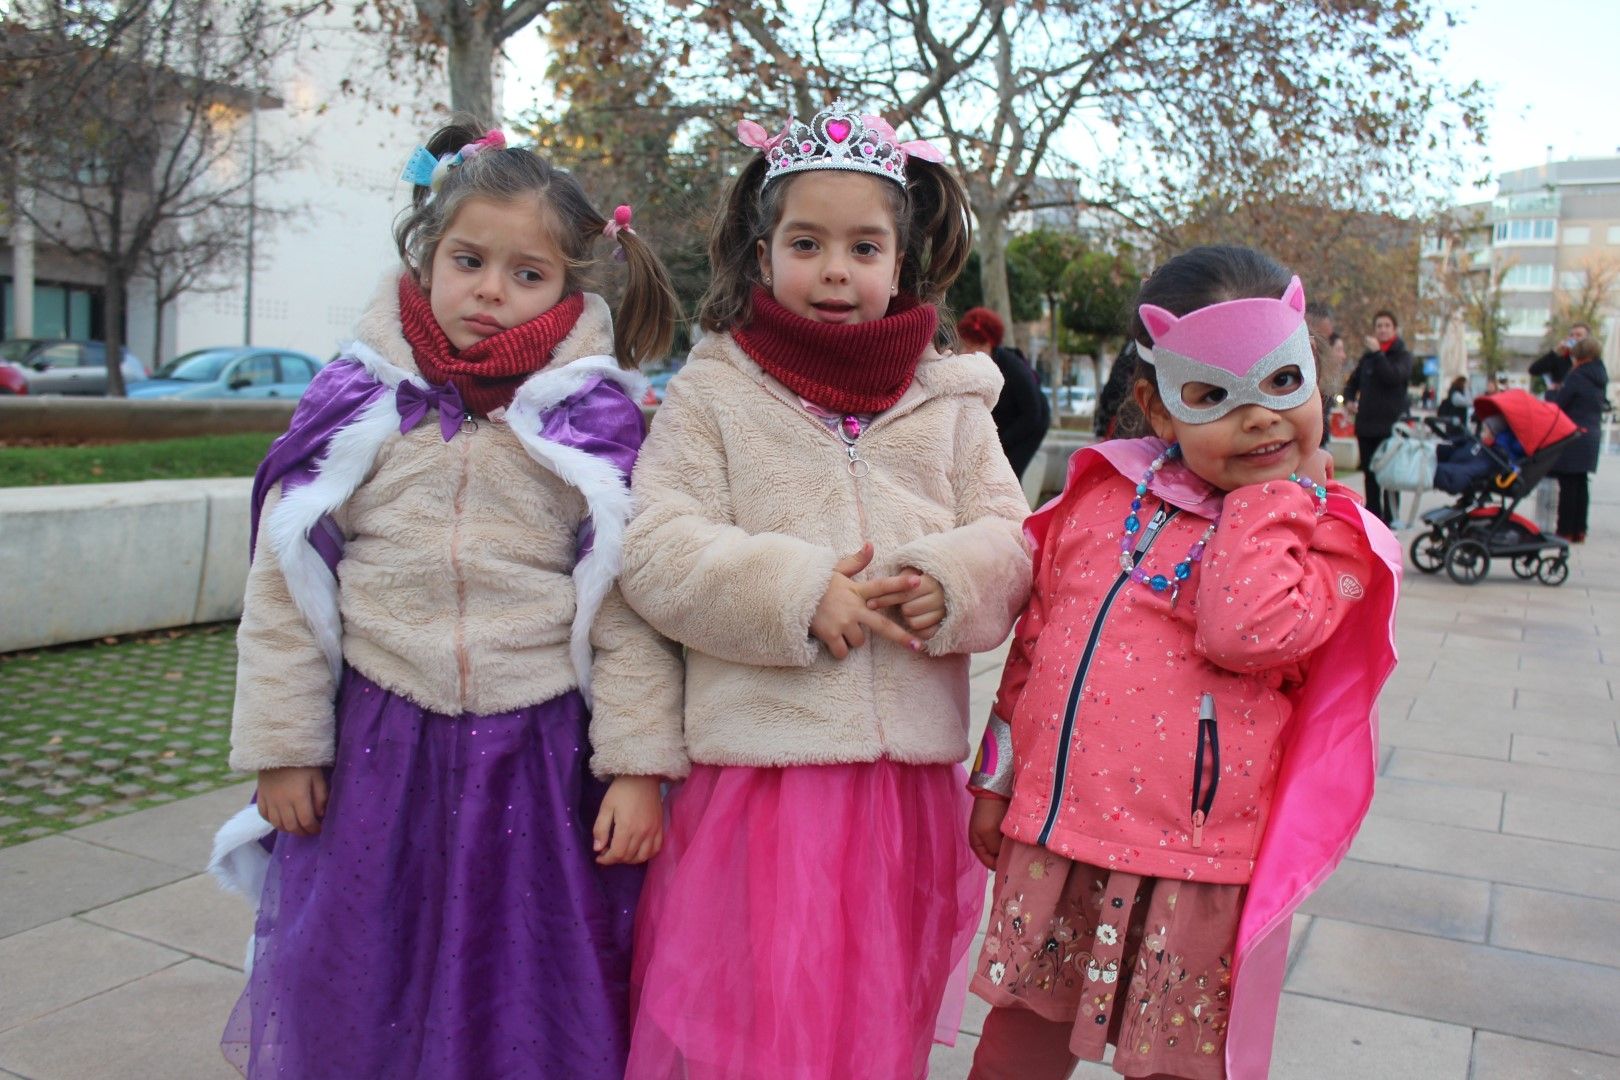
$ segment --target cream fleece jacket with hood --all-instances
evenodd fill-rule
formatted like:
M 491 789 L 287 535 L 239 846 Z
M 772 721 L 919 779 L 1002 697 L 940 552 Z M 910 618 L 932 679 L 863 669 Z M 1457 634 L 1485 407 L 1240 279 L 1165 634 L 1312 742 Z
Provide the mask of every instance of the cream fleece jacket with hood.
M 739 348 L 729 334 L 711 334 L 694 347 L 690 362 L 671 382 L 638 461 L 633 488 L 636 510 L 627 534 L 620 588 L 651 626 L 686 646 L 685 744 L 692 762 L 771 766 L 892 759 L 908 763 L 957 762 L 967 755 L 969 653 L 994 648 L 1006 637 L 1030 590 L 1031 564 L 1021 525 L 1029 510 L 1020 487 L 1001 450 L 990 412 L 1002 380 L 992 361 L 981 354 L 926 356 L 901 401 L 872 421 L 856 443 L 857 465 L 841 440 Z M 838 661 L 808 631 L 839 559 L 860 549 L 866 540 L 875 546 L 875 559 L 860 578 L 889 575 L 908 565 L 931 575 L 943 585 L 948 613 L 921 654 L 877 638 Z
M 588 504 L 581 491 L 532 458 L 508 424 L 480 419 L 476 429 L 444 442 L 434 414 L 405 434 L 388 433 L 360 485 L 331 516 L 346 539 L 337 577 L 342 659 L 366 677 L 430 711 L 449 715 L 498 713 L 545 702 L 580 685 L 569 639 L 576 608 L 576 541 Z M 334 672 L 309 622 L 297 605 L 272 538 L 280 487 L 267 498 L 238 635 L 239 659 L 230 762 L 236 769 L 330 765 L 334 755 Z M 685 775 L 687 764 L 680 738 L 681 680 L 678 650 L 635 616 L 614 587 L 591 624 L 593 715 L 591 727 L 592 769 L 599 775 Z M 418 371 L 400 328 L 395 275 L 390 274 L 358 326 L 358 340 L 407 375 Z M 587 294 L 585 310 L 548 365 L 525 384 L 525 391 L 580 358 L 613 354 L 611 315 L 601 298 Z

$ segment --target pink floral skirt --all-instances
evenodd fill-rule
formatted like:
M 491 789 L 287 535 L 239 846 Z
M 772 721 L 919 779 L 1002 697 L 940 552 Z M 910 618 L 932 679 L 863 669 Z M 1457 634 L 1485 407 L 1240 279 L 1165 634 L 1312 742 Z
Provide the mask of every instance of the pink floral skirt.
M 932 1041 L 953 1042 L 963 1006 L 971 940 L 981 912 L 986 876 L 966 845 L 965 828 L 970 803 L 961 766 L 884 762 L 775 768 L 697 766 L 670 798 L 665 849 L 650 865 L 637 920 L 632 978 L 631 1080 L 746 1080 L 806 1080 L 923 1077 Z
M 1196 1080 L 1223 1080 L 1232 954 L 1246 887 L 1142 876 L 1097 868 L 1003 837 L 987 933 L 970 986 L 993 1006 L 1028 1009 L 1050 1021 L 1073 1022 L 1068 1049 L 1081 1059 L 1101 1061 L 1110 1042 L 1116 1046 L 1113 1069 L 1126 1077 L 1168 1075 Z

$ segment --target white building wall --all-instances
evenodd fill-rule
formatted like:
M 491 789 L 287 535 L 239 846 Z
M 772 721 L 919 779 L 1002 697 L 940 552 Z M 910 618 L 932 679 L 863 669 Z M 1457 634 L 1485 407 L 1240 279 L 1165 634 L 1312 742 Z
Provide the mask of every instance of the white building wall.
M 341 3 L 331 15 L 313 15 L 298 55 L 284 59 L 270 75 L 268 90 L 284 102 L 283 108 L 259 113 L 260 145 L 291 146 L 307 139 L 297 168 L 258 183 L 258 198 L 264 204 L 296 207 L 294 214 L 272 225 L 261 220 L 256 233 L 257 255 L 253 286 L 252 344 L 284 346 L 327 358 L 352 335 L 354 322 L 384 273 L 398 265 L 391 234 L 393 219 L 409 198 L 409 187 L 398 178 L 405 161 L 443 116 L 433 106 L 447 96 L 442 85 L 414 91 L 408 77 L 391 87 L 376 85 L 376 43 L 352 28 L 353 6 Z M 220 275 L 225 291 L 188 294 L 170 306 L 160 356 L 152 352 L 154 314 L 149 285 L 131 288 L 129 322 L 132 347 L 153 365 L 199 347 L 244 344 L 245 267 Z M 343 79 L 372 80 L 374 101 L 341 93 Z M 397 116 L 383 106 L 400 105 Z

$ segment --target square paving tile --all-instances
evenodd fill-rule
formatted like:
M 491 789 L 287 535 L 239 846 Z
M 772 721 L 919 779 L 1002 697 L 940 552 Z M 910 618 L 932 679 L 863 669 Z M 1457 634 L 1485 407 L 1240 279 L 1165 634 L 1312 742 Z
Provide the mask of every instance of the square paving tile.
M 0 895 L 5 898 L 0 907 L 0 938 L 122 899 L 188 876 L 184 869 L 54 835 L 0 850 Z
M 223 892 L 209 874 L 201 874 L 83 914 L 82 918 L 96 924 L 162 944 L 238 970 L 243 967 L 247 943 L 253 929 L 253 911 L 240 897 Z
M 0 1032 L 182 961 L 185 955 L 165 947 L 68 917 L 0 940 L 0 970 L 6 973 L 0 981 Z
M 1300 910 L 1313 915 L 1476 942 L 1485 942 L 1490 913 L 1490 886 L 1489 882 L 1352 860 L 1347 860 L 1306 902 Z
M 1615 1080 L 1620 1077 L 1620 1057 L 1598 1055 L 1486 1031 L 1476 1033 L 1474 1048 L 1474 1066 L 1469 1080 Z
M 67 836 L 196 872 L 205 870 L 211 853 L 213 836 L 220 826 L 247 803 L 253 790 L 253 782 L 245 782 L 203 795 L 101 821 L 70 832 Z
M 1510 793 L 1506 798 L 1502 831 L 1509 833 L 1593 846 L 1620 849 L 1620 809 Z
M 1458 723 L 1432 723 L 1414 718 L 1381 724 L 1379 735 L 1381 745 L 1417 749 L 1509 761 L 1512 735 L 1504 731 L 1484 731 L 1470 724 Z
M 1395 748 L 1384 774 L 1399 778 L 1565 799 L 1610 807 L 1620 807 L 1620 784 L 1611 776 L 1594 773 L 1580 773 L 1555 768 L 1402 748 Z
M 194 958 L 0 1034 L 0 1066 L 36 1080 L 129 1080 L 133 1077 L 172 1080 L 241 1079 L 220 1054 L 217 1042 L 241 979 L 238 973 Z
M 1496 881 L 1620 901 L 1620 852 L 1616 851 L 1442 825 L 1369 817 L 1350 849 L 1350 857 L 1359 860 L 1484 880 Z
M 1492 945 L 1620 968 L 1620 903 L 1500 884 L 1493 887 L 1494 899 L 1489 941 Z
M 1270 1075 L 1273 1080 L 1365 1080 L 1369 1078 L 1422 1077 L 1426 1080 L 1467 1080 L 1473 1032 L 1468 1027 L 1428 1020 L 1285 992 L 1281 1000 Z
M 1496 791 L 1406 780 L 1382 776 L 1377 779 L 1371 813 L 1383 817 L 1423 821 L 1495 831 L 1501 818 L 1504 795 Z
M 1620 746 L 1602 746 L 1584 742 L 1526 734 L 1516 734 L 1513 738 L 1512 761 L 1566 769 L 1620 774 Z
M 1614 1024 L 1614 1002 L 1620 999 L 1620 970 L 1463 942 L 1317 918 L 1299 961 L 1287 979 L 1286 989 L 1303 994 L 1418 1017 L 1547 1041 L 1591 1052 L 1620 1054 L 1620 1025 Z

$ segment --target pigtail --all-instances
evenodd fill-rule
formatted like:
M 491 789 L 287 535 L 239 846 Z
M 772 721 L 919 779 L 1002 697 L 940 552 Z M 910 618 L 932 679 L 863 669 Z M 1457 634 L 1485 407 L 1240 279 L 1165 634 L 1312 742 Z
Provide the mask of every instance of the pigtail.
M 959 179 L 944 166 L 915 157 L 907 160 L 905 257 L 901 268 L 900 289 L 941 310 L 935 344 L 941 347 L 954 347 L 956 342 L 954 320 L 946 304 L 946 292 L 965 267 L 972 251 L 972 225 L 967 195 Z
M 760 197 L 767 164 L 764 155 L 755 155 L 732 182 L 711 227 L 708 250 L 711 273 L 709 285 L 699 302 L 698 321 L 703 330 L 711 332 L 723 332 L 747 323 L 750 319 L 752 290 L 759 282 L 757 242 L 767 229 L 761 227 Z
M 614 320 L 616 355 L 622 367 L 629 369 L 639 368 L 649 360 L 663 358 L 674 336 L 675 325 L 681 314 L 679 300 L 666 268 L 651 247 L 629 228 L 618 231 L 616 239 L 624 255 L 627 275 L 623 296 Z

